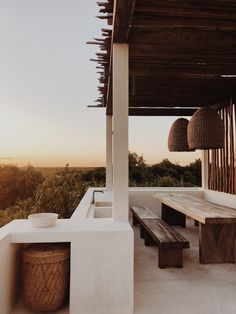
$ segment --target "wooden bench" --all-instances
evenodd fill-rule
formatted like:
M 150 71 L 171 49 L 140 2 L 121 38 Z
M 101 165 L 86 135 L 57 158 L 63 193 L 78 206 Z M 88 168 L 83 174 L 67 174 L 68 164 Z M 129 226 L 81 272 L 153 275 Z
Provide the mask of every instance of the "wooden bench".
M 139 207 L 133 206 L 131 209 L 132 214 L 133 218 L 133 226 L 135 226 L 138 224 L 140 224 L 140 237 L 143 238 L 144 236 L 143 231 L 144 233 L 142 222 L 143 219 L 150 219 L 157 218 L 159 217 L 148 208 L 144 207 Z
M 158 264 L 159 268 L 172 267 L 178 267 L 183 268 L 183 248 L 189 248 L 189 242 L 180 234 L 174 229 L 159 218 L 154 219 L 143 219 L 142 223 L 144 230 L 144 237 L 146 246 L 153 245 L 157 244 L 159 253 L 158 256 Z
M 140 236 L 144 238 L 145 244 L 147 246 L 153 245 L 157 245 L 159 253 L 158 256 L 158 264 L 159 268 L 172 267 L 183 267 L 183 248 L 189 248 L 189 242 L 181 235 L 174 229 L 168 225 L 148 208 L 140 207 L 132 207 L 131 210 L 133 214 L 133 225 L 140 224 Z

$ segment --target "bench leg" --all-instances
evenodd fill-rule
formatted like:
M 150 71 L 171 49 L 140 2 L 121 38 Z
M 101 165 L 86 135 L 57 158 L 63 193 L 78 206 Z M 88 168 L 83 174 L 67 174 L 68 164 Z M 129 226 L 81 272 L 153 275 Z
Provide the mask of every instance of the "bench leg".
M 135 226 L 139 223 L 138 220 L 134 214 L 133 212 L 132 216 L 133 218 L 132 223 L 133 221 L 133 226 Z
M 155 246 L 156 244 L 156 243 L 150 235 L 145 229 L 144 227 L 143 230 L 144 242 L 145 246 Z
M 172 267 L 182 268 L 183 266 L 183 249 L 167 249 L 159 248 L 158 260 L 158 264 L 159 268 L 163 268 Z
M 140 238 L 142 238 L 143 240 L 144 236 L 145 230 L 143 226 L 142 225 L 141 223 L 140 228 Z
M 166 222 L 168 225 L 173 226 L 177 226 L 186 227 L 186 216 L 183 214 L 168 206 L 164 204 L 162 204 L 162 211 L 161 216 L 162 220 Z

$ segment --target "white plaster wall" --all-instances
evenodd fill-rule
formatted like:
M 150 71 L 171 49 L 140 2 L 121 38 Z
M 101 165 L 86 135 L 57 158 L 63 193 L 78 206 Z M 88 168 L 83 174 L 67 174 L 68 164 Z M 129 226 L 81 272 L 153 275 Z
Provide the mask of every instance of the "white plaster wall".
M 16 303 L 19 293 L 21 281 L 20 279 L 21 271 L 21 244 L 11 244 L 11 237 L 7 231 L 4 236 L 5 230 L 1 230 L 0 235 L 0 314 L 10 314 Z
M 94 189 L 90 187 L 80 202 L 78 206 L 74 212 L 71 217 L 72 220 L 85 219 L 87 216 L 90 208 L 93 192 Z
M 219 192 L 205 189 L 204 192 L 205 200 L 211 202 L 224 206 L 226 206 L 231 207 L 236 209 L 236 195 L 226 194 L 228 193 Z
M 113 231 L 104 230 L 91 232 L 85 232 L 81 233 L 76 242 L 72 241 L 72 248 L 71 255 L 74 262 L 72 266 L 71 289 L 71 296 L 70 303 L 71 309 L 70 314 L 133 314 L 133 265 L 134 261 L 133 252 L 133 232 L 128 223 L 119 225 L 115 222 L 109 222 L 117 225 Z M 107 224 L 104 218 L 103 223 Z

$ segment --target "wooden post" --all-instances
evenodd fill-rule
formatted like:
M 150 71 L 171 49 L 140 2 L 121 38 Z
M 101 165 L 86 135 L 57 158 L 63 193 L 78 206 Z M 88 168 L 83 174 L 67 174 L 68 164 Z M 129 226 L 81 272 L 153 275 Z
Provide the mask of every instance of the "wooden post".
M 200 263 L 204 264 L 211 263 L 232 263 L 235 261 L 234 259 L 236 231 L 236 224 L 204 224 L 200 223 L 199 228 L 199 259 Z
M 128 66 L 128 44 L 117 44 L 113 44 L 113 216 L 114 220 L 128 221 L 128 91 L 129 87 Z
M 113 174 L 112 155 L 112 116 L 108 115 L 106 117 L 106 189 L 110 191 L 112 190 L 113 180 Z
M 203 189 L 207 189 L 209 188 L 208 185 L 208 170 L 209 172 L 208 165 L 209 151 L 207 150 L 203 150 L 201 153 L 202 159 L 201 157 L 202 161 L 202 187 Z

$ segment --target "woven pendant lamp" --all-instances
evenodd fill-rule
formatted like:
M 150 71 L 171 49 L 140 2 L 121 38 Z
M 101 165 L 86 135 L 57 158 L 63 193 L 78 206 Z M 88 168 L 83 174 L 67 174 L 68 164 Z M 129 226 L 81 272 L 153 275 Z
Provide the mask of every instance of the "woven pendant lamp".
M 205 107 L 197 110 L 193 115 L 189 123 L 187 131 L 188 142 L 190 149 L 209 149 L 224 148 L 224 123 L 216 109 Z
M 191 151 L 188 144 L 187 137 L 187 129 L 189 122 L 190 121 L 184 118 L 178 118 L 172 125 L 169 133 L 168 142 L 168 148 L 170 152 L 176 152 Z

